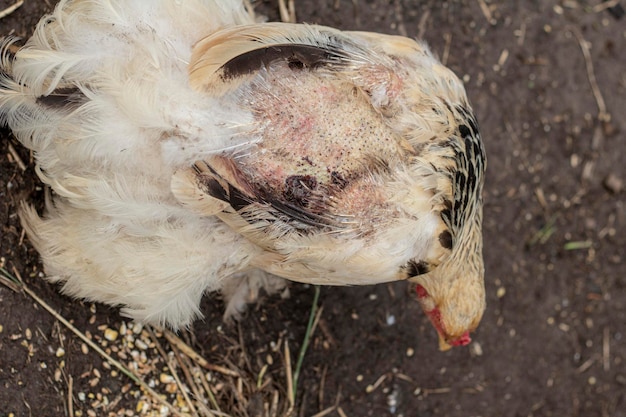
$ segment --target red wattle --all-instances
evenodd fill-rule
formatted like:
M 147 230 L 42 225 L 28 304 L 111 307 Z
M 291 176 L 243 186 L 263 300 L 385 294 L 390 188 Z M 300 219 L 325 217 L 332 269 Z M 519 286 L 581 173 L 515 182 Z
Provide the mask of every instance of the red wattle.
M 422 285 L 418 284 L 416 286 L 416 291 L 418 298 L 424 298 L 430 295 L 428 293 Z
M 453 346 L 464 346 L 468 345 L 471 341 L 471 336 L 470 338 L 469 332 L 465 332 L 462 336 L 451 342 L 449 343 Z

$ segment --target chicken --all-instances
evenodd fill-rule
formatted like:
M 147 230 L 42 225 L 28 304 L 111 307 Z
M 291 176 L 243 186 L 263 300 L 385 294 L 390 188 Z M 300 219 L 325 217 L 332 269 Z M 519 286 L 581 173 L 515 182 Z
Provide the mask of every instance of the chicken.
M 42 257 L 49 281 L 62 283 L 66 294 L 119 306 L 134 319 L 178 328 L 201 316 L 198 303 L 205 292 L 222 291 L 227 301 L 226 316 L 237 316 L 261 288 L 278 292 L 287 280 L 324 285 L 365 285 L 409 279 L 417 284 L 418 300 L 440 335 L 440 347 L 467 344 L 485 309 L 481 230 L 483 174 L 486 160 L 477 125 L 460 80 L 434 58 L 425 45 L 403 37 L 361 32 L 344 32 L 323 26 L 279 23 L 257 23 L 240 1 L 197 0 L 177 1 L 61 1 L 52 15 L 42 18 L 33 37 L 14 53 L 14 38 L 4 41 L 0 75 L 0 120 L 9 126 L 21 143 L 35 152 L 38 176 L 53 192 L 41 217 L 28 205 L 22 206 L 21 219 L 30 239 Z

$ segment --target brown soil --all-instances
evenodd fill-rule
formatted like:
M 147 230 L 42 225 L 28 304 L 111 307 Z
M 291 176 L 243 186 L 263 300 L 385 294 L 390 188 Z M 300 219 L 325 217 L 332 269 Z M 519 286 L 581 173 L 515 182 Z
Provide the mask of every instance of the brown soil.
M 323 310 L 306 357 L 298 390 L 296 415 L 309 416 L 337 403 L 330 416 L 626 416 L 626 261 L 626 202 L 625 125 L 621 115 L 626 107 L 626 18 L 598 7 L 601 1 L 407 0 L 328 0 L 312 2 L 295 0 L 298 20 L 343 28 L 422 36 L 448 65 L 464 79 L 486 143 L 489 161 L 485 198 L 484 234 L 489 308 L 471 346 L 439 353 L 435 334 L 405 283 L 353 288 L 322 288 L 320 302 Z M 139 392 L 127 377 L 113 374 L 93 350 L 82 354 L 81 341 L 27 296 L 0 285 L 0 416 L 67 416 L 69 387 L 75 415 L 132 415 L 137 408 Z M 267 401 L 266 387 L 253 386 L 265 363 L 269 365 L 264 378 L 284 403 L 285 377 L 283 347 L 272 352 L 272 342 L 288 340 L 294 361 L 302 342 L 313 297 L 313 288 L 294 284 L 289 299 L 271 298 L 249 312 L 238 326 L 219 328 L 222 304 L 207 296 L 204 304 L 207 320 L 196 322 L 192 333 L 183 335 L 193 348 L 213 362 L 225 364 L 245 356 L 247 377 L 257 393 L 244 399 L 220 397 L 222 411 L 240 415 L 234 404 L 243 402 L 250 415 L 264 415 L 257 407 Z M 37 255 L 23 235 L 15 210 L 23 199 L 41 204 L 43 193 L 36 178 L 31 156 L 3 129 L 0 142 L 0 257 L 5 270 L 21 275 L 28 286 L 74 324 L 101 342 L 104 327 L 120 328 L 122 319 L 117 310 L 69 299 L 41 279 Z M 43 12 L 51 8 L 47 1 L 30 0 L 14 13 L 0 20 L 0 32 L 28 35 Z M 611 120 L 602 122 L 588 71 L 591 64 Z M 267 0 L 257 7 L 273 20 L 278 19 L 275 2 Z M 28 167 L 23 171 L 9 150 L 11 143 Z M 97 393 L 106 393 L 109 404 L 93 410 L 96 401 L 105 402 Z M 0 0 L 0 10 L 14 1 Z M 584 44 L 591 49 L 587 59 L 583 52 Z

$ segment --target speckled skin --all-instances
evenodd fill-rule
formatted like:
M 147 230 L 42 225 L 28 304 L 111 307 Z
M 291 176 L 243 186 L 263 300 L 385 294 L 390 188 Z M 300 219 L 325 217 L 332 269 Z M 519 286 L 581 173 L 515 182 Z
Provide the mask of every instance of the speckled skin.
M 282 195 L 293 203 L 330 216 L 355 217 L 359 218 L 376 216 L 375 211 L 380 211 L 386 202 L 386 193 L 382 189 L 377 193 L 363 193 L 363 187 L 371 188 L 371 181 L 367 181 L 367 174 L 377 170 L 377 160 L 386 162 L 406 160 L 406 153 L 399 144 L 399 138 L 379 116 L 371 106 L 369 97 L 350 83 L 339 82 L 325 74 L 303 70 L 294 72 L 284 62 L 271 67 L 265 79 L 271 90 L 258 89 L 253 100 L 246 100 L 260 127 L 260 142 L 240 156 L 236 154 L 235 158 L 247 181 L 263 188 L 278 198 Z

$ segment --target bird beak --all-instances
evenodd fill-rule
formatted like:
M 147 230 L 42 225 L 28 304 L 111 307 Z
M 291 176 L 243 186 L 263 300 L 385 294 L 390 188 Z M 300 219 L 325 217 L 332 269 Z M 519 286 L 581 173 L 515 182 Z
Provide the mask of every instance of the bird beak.
M 449 343 L 443 335 L 438 331 L 439 343 L 439 350 L 443 352 L 447 351 L 455 346 L 464 346 L 468 345 L 471 341 L 471 336 L 470 338 L 469 332 L 465 332 L 463 335 Z
M 452 347 L 453 346 L 449 344 L 442 335 L 438 333 L 439 341 L 439 349 L 442 353 L 443 352 L 450 350 Z

